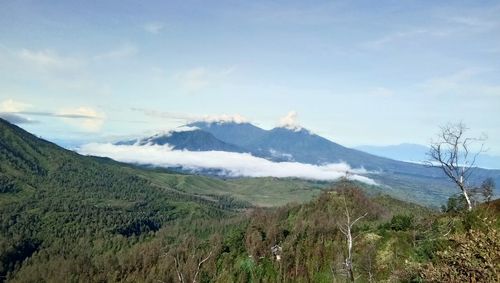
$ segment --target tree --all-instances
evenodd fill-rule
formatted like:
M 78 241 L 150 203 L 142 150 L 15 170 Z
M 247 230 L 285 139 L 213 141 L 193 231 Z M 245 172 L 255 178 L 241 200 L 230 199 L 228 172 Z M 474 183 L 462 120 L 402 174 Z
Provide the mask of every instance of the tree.
M 430 149 L 428 153 L 429 158 L 428 165 L 433 166 L 437 164 L 452 181 L 456 184 L 463 195 L 467 203 L 468 211 L 472 210 L 472 205 L 468 193 L 468 180 L 475 167 L 475 162 L 477 157 L 483 150 L 483 142 L 485 137 L 476 138 L 466 137 L 465 133 L 468 129 L 462 122 L 454 124 L 447 124 L 441 128 L 437 139 L 431 142 Z M 471 151 L 476 143 L 481 143 L 478 152 L 472 153 Z
M 343 195 L 343 200 L 345 212 L 345 221 L 341 224 L 339 224 L 339 229 L 345 237 L 347 241 L 347 256 L 345 260 L 345 266 L 349 280 L 353 282 L 354 280 L 352 257 L 353 240 L 354 242 L 355 236 L 353 239 L 352 231 L 353 227 L 358 221 L 367 216 L 368 213 L 365 213 L 359 216 L 355 216 L 352 210 L 349 209 L 346 200 L 345 195 Z
M 196 283 L 201 274 L 202 270 L 206 264 L 210 265 L 209 261 L 213 259 L 213 255 L 218 253 L 220 240 L 219 235 L 215 234 L 209 242 L 200 243 L 194 235 L 188 236 L 173 249 L 170 250 L 164 255 L 173 257 L 173 267 L 174 271 L 179 283 L 185 283 L 189 282 Z M 212 260 L 211 264 L 214 264 Z
M 480 190 L 483 196 L 484 200 L 488 203 L 490 202 L 493 195 L 493 192 L 495 188 L 495 184 L 494 180 L 490 177 L 483 181 L 483 182 L 480 187 Z

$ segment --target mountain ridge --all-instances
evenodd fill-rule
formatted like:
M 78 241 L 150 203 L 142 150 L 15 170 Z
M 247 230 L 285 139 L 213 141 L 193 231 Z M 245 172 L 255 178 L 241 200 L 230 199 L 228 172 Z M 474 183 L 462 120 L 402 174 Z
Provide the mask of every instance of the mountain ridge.
M 365 175 L 378 183 L 388 191 L 392 192 L 402 199 L 408 200 L 417 199 L 429 204 L 438 204 L 446 200 L 455 190 L 440 168 L 385 158 L 343 146 L 313 133 L 305 128 L 298 129 L 290 129 L 279 127 L 268 130 L 262 129 L 249 123 L 219 122 L 195 122 L 185 126 L 196 127 L 211 134 L 217 139 L 241 148 L 255 156 L 267 159 L 274 162 L 293 162 L 309 164 L 320 166 L 327 164 L 345 162 L 353 168 L 363 168 L 369 171 Z M 471 186 L 476 185 L 491 176 L 496 182 L 500 183 L 500 170 L 489 170 L 478 168 L 470 179 Z M 212 171 L 206 169 L 206 175 L 213 175 Z M 205 174 L 203 170 L 198 173 Z

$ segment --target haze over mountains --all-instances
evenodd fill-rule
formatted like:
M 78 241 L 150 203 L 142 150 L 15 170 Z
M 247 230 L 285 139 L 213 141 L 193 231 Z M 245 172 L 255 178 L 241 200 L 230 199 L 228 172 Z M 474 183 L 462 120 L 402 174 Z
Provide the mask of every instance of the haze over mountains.
M 355 149 L 363 151 L 372 154 L 397 160 L 410 162 L 421 163 L 428 159 L 427 152 L 429 151 L 429 147 L 417 144 L 405 143 L 396 145 L 380 146 L 363 145 L 355 147 Z M 500 169 L 500 157 L 488 154 L 487 150 L 486 152 L 479 154 L 476 160 L 476 164 L 478 167 L 490 169 Z

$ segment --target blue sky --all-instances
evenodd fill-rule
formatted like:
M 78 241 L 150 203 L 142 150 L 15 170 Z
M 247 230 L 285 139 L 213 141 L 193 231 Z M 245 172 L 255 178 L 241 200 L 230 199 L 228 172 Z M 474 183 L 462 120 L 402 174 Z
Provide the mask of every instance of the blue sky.
M 63 143 L 72 143 L 108 140 L 131 135 L 139 135 L 177 126 L 191 120 L 225 114 L 242 116 L 260 126 L 270 128 L 278 125 L 280 118 L 295 110 L 300 125 L 344 145 L 414 143 L 427 144 L 441 124 L 461 120 L 469 126 L 471 135 L 487 134 L 490 154 L 500 154 L 500 1 L 157 1 L 13 1 L 1 1 L 0 6 L 0 112 L 15 118 L 22 127 L 45 138 Z

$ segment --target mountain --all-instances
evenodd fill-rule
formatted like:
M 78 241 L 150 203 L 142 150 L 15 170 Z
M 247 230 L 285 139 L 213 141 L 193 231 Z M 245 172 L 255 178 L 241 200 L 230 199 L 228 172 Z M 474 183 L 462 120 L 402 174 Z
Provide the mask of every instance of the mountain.
M 333 163 L 344 162 L 355 168 L 363 168 L 369 171 L 365 175 L 374 180 L 388 193 L 401 199 L 418 202 L 429 205 L 441 205 L 451 194 L 456 193 L 456 189 L 439 168 L 425 166 L 421 164 L 401 161 L 379 156 L 354 149 L 348 148 L 315 134 L 303 128 L 293 128 L 279 127 L 269 130 L 265 130 L 248 123 L 224 122 L 196 122 L 186 126 L 195 127 L 202 131 L 210 134 L 219 141 L 234 148 L 226 151 L 241 152 L 248 152 L 255 156 L 265 158 L 275 162 L 290 161 L 318 165 Z M 471 185 L 477 185 L 486 178 L 491 177 L 500 184 L 500 170 L 488 170 L 477 168 L 470 180 Z M 183 148 L 191 148 L 209 150 L 213 150 L 215 142 L 208 143 L 205 147 L 194 138 L 185 139 L 196 146 L 183 145 Z M 210 169 L 199 173 L 211 175 L 213 173 Z M 500 192 L 498 187 L 496 193 Z
M 214 135 L 218 139 L 224 142 L 240 146 L 244 148 L 258 140 L 264 136 L 268 132 L 249 123 L 223 122 L 206 122 L 200 121 L 189 124 L 187 126 L 195 127 L 210 133 Z
M 335 163 L 344 162 L 348 164 L 352 167 L 362 167 L 368 170 L 405 173 L 409 172 L 413 174 L 416 173 L 434 177 L 441 176 L 440 173 L 420 165 L 402 162 L 366 153 L 358 150 L 345 147 L 313 133 L 303 128 L 292 129 L 283 127 L 279 127 L 269 130 L 261 129 L 248 123 L 220 122 L 198 122 L 187 125 L 197 127 L 212 134 L 216 138 L 234 145 L 243 148 L 257 156 L 262 156 L 275 161 L 294 161 L 304 163 L 319 165 L 330 163 Z
M 421 162 L 427 159 L 426 153 L 430 150 L 428 147 L 422 145 L 406 143 L 397 145 L 379 146 L 364 145 L 355 147 L 355 149 L 376 155 L 397 160 L 411 162 Z
M 369 170 L 378 170 L 399 172 L 406 167 L 413 167 L 406 170 L 413 172 L 421 170 L 423 166 L 405 163 L 377 156 L 342 146 L 302 128 L 294 129 L 279 127 L 269 130 L 265 130 L 248 123 L 222 122 L 196 122 L 186 125 L 197 130 L 167 132 L 143 139 L 128 141 L 122 141 L 115 144 L 132 144 L 143 145 L 147 144 L 170 145 L 176 150 L 209 151 L 248 152 L 255 156 L 277 161 L 292 161 L 319 165 L 330 163 L 346 162 L 353 167 L 362 167 Z
M 397 145 L 379 146 L 374 146 L 366 145 L 355 147 L 355 149 L 379 156 L 407 162 L 413 162 L 420 163 L 428 159 L 427 153 L 430 149 L 427 147 L 422 145 L 406 143 Z M 479 167 L 489 169 L 500 169 L 500 157 L 491 155 L 484 153 L 478 155 L 476 161 L 476 165 Z
M 211 133 L 197 129 L 191 129 L 193 130 L 179 131 L 172 131 L 155 135 L 147 138 L 142 139 L 118 142 L 117 145 L 129 145 L 133 144 L 140 145 L 152 144 L 159 145 L 169 145 L 175 150 L 204 151 L 213 151 L 211 150 L 219 151 L 240 152 L 245 152 L 246 150 L 235 145 L 229 144 L 214 137 Z
M 293 160 L 301 163 L 318 164 L 346 162 L 353 167 L 363 167 L 369 170 L 375 170 L 388 169 L 393 161 L 368 154 L 342 146 L 334 142 L 312 133 L 304 128 L 298 130 L 279 127 L 266 132 L 260 139 L 256 140 L 248 146 L 253 152 L 269 152 L 276 151 L 291 156 Z

